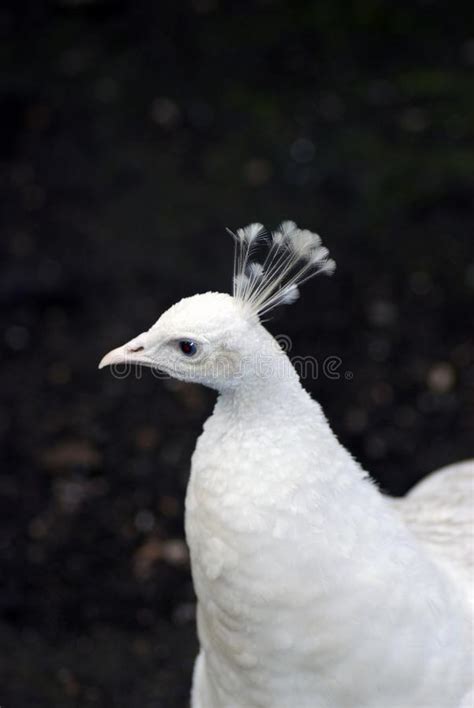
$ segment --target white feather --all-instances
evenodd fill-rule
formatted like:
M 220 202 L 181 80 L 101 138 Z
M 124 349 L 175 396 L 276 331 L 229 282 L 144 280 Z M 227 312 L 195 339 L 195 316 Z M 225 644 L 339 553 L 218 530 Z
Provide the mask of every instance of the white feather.
M 298 298 L 298 285 L 320 272 L 333 273 L 335 266 L 334 260 L 330 259 L 328 249 L 321 245 L 321 236 L 308 230 L 299 229 L 295 222 L 287 220 L 281 223 L 277 229 L 272 232 L 269 239 L 265 229 L 259 222 L 237 230 L 236 238 L 236 251 L 234 277 L 234 296 L 243 303 L 251 314 L 261 315 L 280 304 L 290 304 Z M 267 251 L 263 264 L 250 260 L 251 249 L 257 243 L 266 243 Z
M 323 263 L 322 264 L 318 272 L 320 273 L 324 273 L 328 275 L 332 275 L 335 271 L 336 267 L 336 263 L 333 259 L 329 259 Z
M 240 273 L 234 276 L 234 291 L 239 292 L 243 292 L 248 285 L 250 280 L 248 276 L 244 273 Z
M 242 228 L 237 230 L 237 234 L 240 240 L 244 241 L 249 244 L 251 244 L 257 239 L 264 234 L 265 230 L 262 224 L 258 223 L 254 223 Z
M 283 289 L 280 304 L 292 304 L 298 299 L 300 295 L 299 290 L 297 286 L 293 284 L 284 290 Z
M 293 233 L 290 243 L 290 245 L 295 254 L 302 258 L 311 258 L 314 250 L 318 247 L 321 242 L 321 238 L 316 234 L 308 230 L 299 230 Z
M 294 233 L 299 230 L 295 222 L 290 220 L 286 220 L 281 223 L 278 229 L 280 231 L 284 238 L 291 238 Z
M 263 267 L 261 263 L 255 262 L 253 262 L 249 264 L 248 269 L 248 273 L 249 277 L 257 279 L 258 278 L 262 277 L 264 270 L 263 272 Z
M 323 246 L 319 246 L 311 253 L 310 258 L 311 262 L 316 264 L 322 261 L 328 257 L 329 253 L 329 252 L 327 248 Z

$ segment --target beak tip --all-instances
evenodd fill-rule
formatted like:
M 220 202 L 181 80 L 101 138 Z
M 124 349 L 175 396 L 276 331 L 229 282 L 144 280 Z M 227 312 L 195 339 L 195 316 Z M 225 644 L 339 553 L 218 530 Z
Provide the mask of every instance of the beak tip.
M 112 350 L 114 351 L 108 353 L 104 356 L 103 356 L 98 365 L 99 370 L 104 368 L 114 363 L 115 363 L 114 356 L 112 355 L 116 354 L 116 350 Z

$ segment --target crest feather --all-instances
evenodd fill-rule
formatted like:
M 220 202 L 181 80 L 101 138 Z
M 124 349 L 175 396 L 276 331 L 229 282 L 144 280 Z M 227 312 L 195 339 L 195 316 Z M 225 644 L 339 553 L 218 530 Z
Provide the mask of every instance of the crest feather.
M 251 224 L 232 233 L 235 241 L 234 276 L 234 297 L 243 302 L 253 314 L 261 315 L 280 304 L 292 304 L 299 296 L 299 285 L 318 273 L 333 274 L 336 262 L 329 258 L 329 250 L 323 246 L 319 235 L 308 230 L 299 229 L 294 221 L 283 221 L 276 230 L 268 233 L 261 223 Z M 266 253 L 262 261 L 251 260 L 252 253 L 258 245 L 266 247 Z
M 243 228 L 237 229 L 237 235 L 240 240 L 245 242 L 251 244 L 261 235 L 265 232 L 263 225 L 259 223 L 255 223 L 247 226 Z

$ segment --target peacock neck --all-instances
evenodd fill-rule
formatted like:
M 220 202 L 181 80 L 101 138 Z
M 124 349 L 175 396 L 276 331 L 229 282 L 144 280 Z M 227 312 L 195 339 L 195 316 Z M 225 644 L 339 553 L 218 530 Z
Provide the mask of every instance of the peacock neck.
M 303 388 L 296 371 L 287 355 L 268 331 L 261 326 L 243 358 L 239 376 L 234 380 L 233 385 L 221 390 L 218 402 L 218 410 L 230 410 L 246 419 L 255 416 L 268 416 L 272 418 L 291 409 L 295 411 L 301 411 L 305 401 L 309 401 L 310 397 Z

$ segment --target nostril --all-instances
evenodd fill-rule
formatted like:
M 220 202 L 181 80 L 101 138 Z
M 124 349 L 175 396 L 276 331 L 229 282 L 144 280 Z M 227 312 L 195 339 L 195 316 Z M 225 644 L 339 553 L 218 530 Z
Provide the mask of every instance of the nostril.
M 128 350 L 131 353 L 136 353 L 140 352 L 144 350 L 144 347 L 142 346 L 138 346 L 136 347 L 129 347 Z

